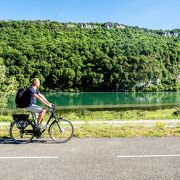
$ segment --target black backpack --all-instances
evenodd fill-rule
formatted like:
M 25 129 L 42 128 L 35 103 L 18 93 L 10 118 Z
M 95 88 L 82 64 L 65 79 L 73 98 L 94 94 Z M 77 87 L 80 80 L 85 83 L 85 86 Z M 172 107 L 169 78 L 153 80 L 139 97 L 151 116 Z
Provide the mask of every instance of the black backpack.
M 30 97 L 31 99 L 29 92 L 28 94 L 28 89 L 26 89 L 22 88 L 18 90 L 16 96 L 15 101 L 17 109 L 18 108 L 25 108 L 29 106 L 30 104 Z

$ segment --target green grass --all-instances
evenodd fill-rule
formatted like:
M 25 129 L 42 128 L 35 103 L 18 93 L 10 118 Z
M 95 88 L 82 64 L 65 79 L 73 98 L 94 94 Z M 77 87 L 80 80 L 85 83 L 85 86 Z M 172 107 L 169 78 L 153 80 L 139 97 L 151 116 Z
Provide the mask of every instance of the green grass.
M 164 123 L 157 122 L 156 126 L 152 127 L 136 126 L 137 127 L 125 126 L 112 125 L 98 124 L 98 125 L 88 123 L 90 121 L 97 120 L 95 121 L 101 120 L 105 121 L 118 120 L 125 120 L 123 121 L 132 120 L 144 120 L 144 119 L 148 120 L 153 119 L 157 120 L 170 119 L 180 119 L 180 110 L 176 108 L 172 108 L 168 109 L 146 110 L 118 110 L 120 111 L 112 110 L 98 110 L 94 111 L 92 110 L 80 109 L 67 112 L 67 111 L 57 111 L 58 116 L 63 116 L 63 117 L 72 121 L 77 120 L 82 120 L 86 122 L 85 124 L 79 125 L 75 125 L 75 137 L 79 138 L 90 137 L 94 138 L 105 137 L 111 138 L 112 137 L 146 137 L 153 136 L 157 137 L 172 136 L 180 136 L 180 127 L 172 128 L 167 128 Z M 19 113 L 19 111 L 10 111 L 0 115 L 0 122 L 11 122 L 12 118 L 11 113 Z M 9 138 L 9 127 L 5 126 L 0 126 L 0 138 Z M 49 137 L 47 130 L 43 137 Z M 48 113 L 44 119 L 48 119 Z
M 180 119 L 180 117 L 179 110 L 176 108 L 171 108 L 173 109 L 169 109 L 149 110 L 118 110 L 120 111 L 112 110 L 97 111 L 82 109 L 80 109 L 67 112 L 65 111 L 58 111 L 57 113 L 59 117 L 61 116 L 72 121 L 77 120 L 89 121 L 96 120 L 96 121 L 101 120 L 105 121 L 116 120 L 148 120 L 155 119 L 153 120 L 173 119 Z M 14 113 L 18 113 L 18 111 L 14 112 L 10 112 L 6 114 L 2 115 L 0 115 L 0 122 L 8 122 L 12 121 L 12 117 L 11 114 Z M 48 119 L 48 115 L 49 117 L 48 113 L 45 118 L 46 119 Z M 21 112 L 24 113 L 26 112 Z
M 5 126 L 1 127 L 3 126 L 0 126 L 0 138 L 9 138 L 9 127 Z
M 108 138 L 119 137 L 123 138 L 134 137 L 157 137 L 176 136 L 180 136 L 180 125 L 179 127 L 171 128 L 167 128 L 165 124 L 163 123 L 157 123 L 155 127 L 150 127 L 138 126 L 134 127 L 128 126 L 127 125 L 122 127 L 117 125 L 102 125 L 104 124 L 98 125 L 94 125 L 86 123 L 87 124 L 80 125 L 76 125 L 75 127 L 74 136 L 77 138 L 101 138 L 103 137 Z M 9 136 L 9 127 L 0 127 L 0 138 L 8 138 Z M 48 131 L 45 131 L 45 134 L 42 135 L 45 137 L 50 138 Z
M 0 122 L 10 122 L 14 119 L 11 118 L 13 117 L 9 115 L 4 116 L 6 115 L 1 115 L 0 118 Z
M 65 112 L 60 115 L 72 121 L 75 120 L 85 120 L 83 121 L 97 120 L 95 121 L 102 120 L 104 121 L 109 120 L 145 120 L 143 119 L 149 120 L 153 119 L 157 120 L 170 119 L 180 119 L 180 115 L 174 115 L 174 111 L 175 112 L 178 110 L 175 108 L 171 108 L 173 109 L 168 109 L 150 110 L 124 110 L 118 111 L 112 110 L 106 111 L 108 110 L 102 111 L 93 111 L 82 109 L 78 109 L 80 110 L 65 113 Z
M 117 126 L 111 125 L 95 125 L 85 124 L 87 125 L 83 125 L 76 128 L 75 133 L 75 137 L 82 138 L 86 137 L 87 138 L 91 137 L 95 138 L 106 137 L 106 138 L 119 137 L 125 138 L 130 137 L 155 137 L 176 136 L 180 136 L 180 127 L 172 128 L 168 128 L 163 124 L 158 124 L 154 127 L 148 128 L 149 127 L 138 126 L 134 127 L 126 126 L 121 127 L 116 125 Z

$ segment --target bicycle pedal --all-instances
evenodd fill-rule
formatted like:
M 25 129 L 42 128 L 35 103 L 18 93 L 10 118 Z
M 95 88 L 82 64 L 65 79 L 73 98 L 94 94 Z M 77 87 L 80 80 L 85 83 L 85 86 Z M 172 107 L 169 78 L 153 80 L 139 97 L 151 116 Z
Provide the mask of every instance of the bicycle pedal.
M 65 132 L 64 128 L 60 128 L 61 132 L 64 133 Z

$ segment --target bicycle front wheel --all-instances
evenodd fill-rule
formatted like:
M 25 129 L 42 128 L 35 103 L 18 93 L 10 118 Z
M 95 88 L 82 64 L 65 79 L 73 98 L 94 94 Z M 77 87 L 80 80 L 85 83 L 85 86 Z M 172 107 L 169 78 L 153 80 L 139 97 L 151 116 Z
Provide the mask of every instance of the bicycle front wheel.
M 13 141 L 17 143 L 28 143 L 33 139 L 34 135 L 34 128 L 32 124 L 29 120 L 17 120 L 19 121 L 14 121 L 11 123 L 10 130 L 10 136 Z
M 64 119 L 60 119 L 58 120 L 54 120 L 51 124 L 49 128 L 49 132 L 50 136 L 55 142 L 60 143 L 64 143 L 70 140 L 72 137 L 74 133 L 74 129 L 72 123 L 69 121 Z

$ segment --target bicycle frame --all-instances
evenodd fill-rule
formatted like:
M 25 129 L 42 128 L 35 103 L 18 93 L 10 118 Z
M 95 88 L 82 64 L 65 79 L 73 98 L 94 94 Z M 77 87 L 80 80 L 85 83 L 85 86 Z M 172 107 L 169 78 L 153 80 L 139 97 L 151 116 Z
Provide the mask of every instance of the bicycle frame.
M 52 108 L 54 109 L 50 109 L 50 111 L 51 113 L 47 122 L 45 125 L 46 129 L 48 127 L 49 123 L 53 117 L 55 120 L 58 120 L 58 118 L 55 114 L 55 107 Z M 35 123 L 33 124 L 36 124 L 36 118 L 37 120 L 35 113 L 31 112 L 33 119 L 31 120 Z
M 51 119 L 54 118 L 56 120 L 58 120 L 57 116 L 55 114 L 55 110 L 54 108 L 51 112 L 51 114 L 45 126 L 46 127 L 47 127 Z
M 32 119 L 30 119 L 24 115 L 14 115 L 14 120 L 11 124 L 10 129 L 10 135 L 13 140 L 17 143 L 25 143 L 30 142 L 33 138 L 34 136 L 38 138 L 40 138 L 43 132 L 47 129 L 51 138 L 56 142 L 59 143 L 63 143 L 68 141 L 72 138 L 74 133 L 74 129 L 72 123 L 69 121 L 63 118 L 58 118 L 55 113 L 55 106 L 51 106 L 53 107 L 49 108 L 50 115 L 44 127 L 41 128 L 41 129 L 36 126 L 37 122 L 37 118 L 35 113 L 31 112 L 30 112 L 32 116 Z M 25 135 L 27 135 L 27 139 L 23 139 L 24 134 Z M 19 132 L 21 134 L 15 133 L 19 131 Z M 21 120 L 23 124 L 18 124 L 21 123 Z M 53 119 L 52 122 L 51 121 L 50 123 L 51 119 Z M 23 119 L 23 117 L 25 118 L 27 119 Z M 26 121 L 27 123 L 27 124 L 25 123 Z M 18 126 L 18 130 L 17 128 Z M 15 128 L 15 132 L 14 130 Z M 20 134 L 20 138 L 19 136 Z

